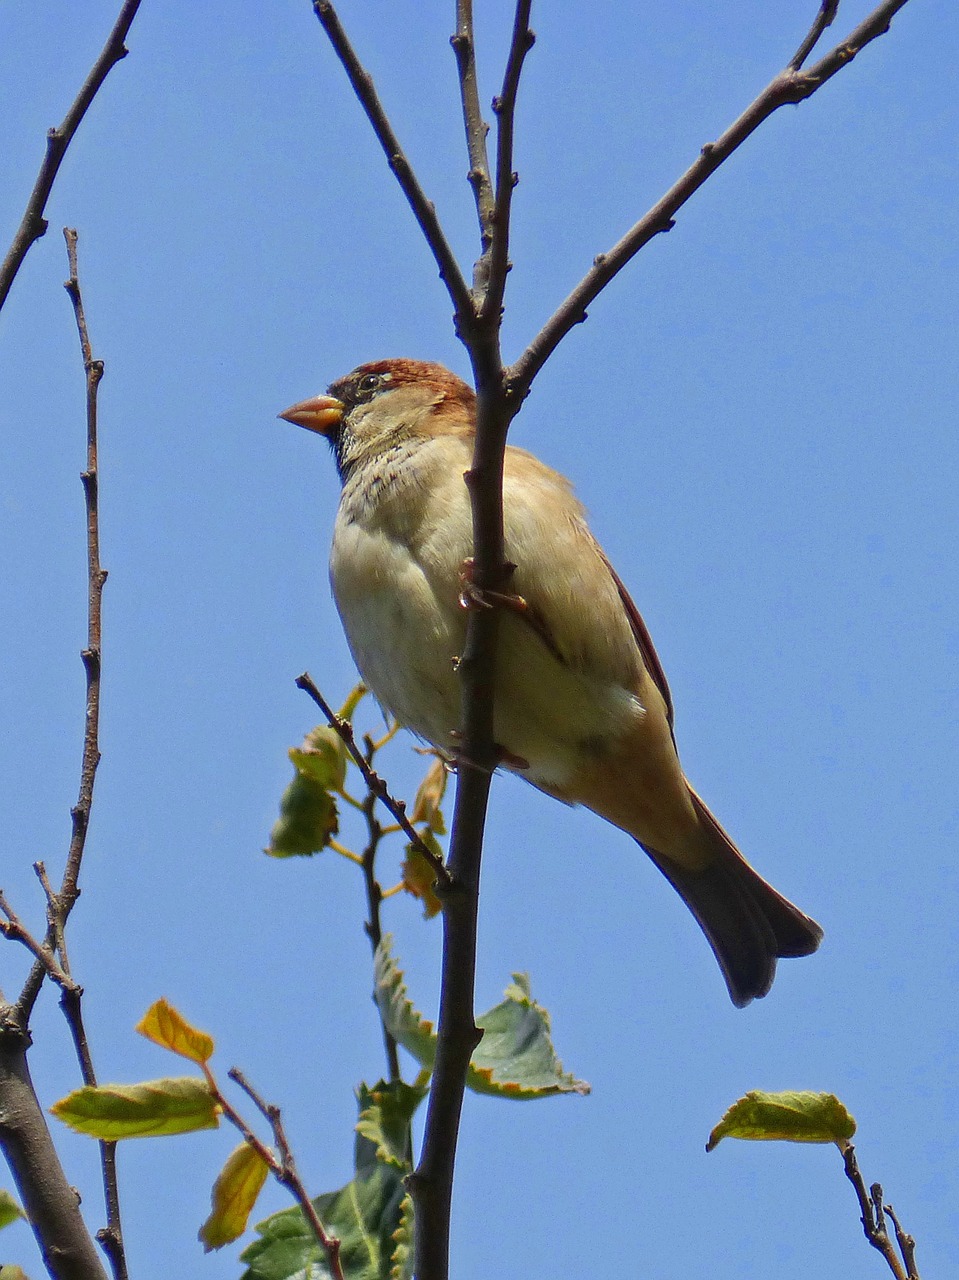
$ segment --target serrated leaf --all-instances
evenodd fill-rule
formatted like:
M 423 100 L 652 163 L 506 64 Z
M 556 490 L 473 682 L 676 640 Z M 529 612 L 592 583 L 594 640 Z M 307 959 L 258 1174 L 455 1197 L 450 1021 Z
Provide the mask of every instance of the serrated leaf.
M 99 1139 L 114 1140 L 138 1137 L 165 1136 L 218 1127 L 219 1109 L 205 1081 L 200 1076 L 162 1079 L 133 1085 L 116 1085 L 82 1088 L 71 1093 L 51 1107 L 52 1113 L 74 1130 Z
M 528 977 L 515 973 L 513 983 L 506 989 L 504 1001 L 475 1020 L 485 1033 L 471 1061 L 466 1084 L 475 1092 L 524 1100 L 569 1093 L 584 1094 L 590 1092 L 590 1085 L 565 1072 L 552 1044 L 549 1014 L 531 998 Z M 424 1067 L 432 1070 L 436 1051 L 436 1034 L 433 1024 L 421 1016 L 408 998 L 401 970 L 391 953 L 392 937 L 386 934 L 377 949 L 375 960 L 375 996 L 384 1024 L 396 1040 Z
M 356 1131 L 373 1145 L 375 1160 L 393 1166 L 404 1175 L 411 1171 L 411 1154 L 409 1145 L 410 1125 L 415 1111 L 428 1092 L 428 1088 L 410 1085 L 402 1081 L 381 1081 L 371 1088 L 360 1084 L 357 1094 L 360 1111 Z
M 206 1253 L 219 1248 L 237 1239 L 247 1229 L 247 1222 L 269 1172 L 268 1166 L 259 1153 L 244 1141 L 231 1153 L 215 1183 L 211 1194 L 212 1212 L 197 1233 Z
M 528 975 L 514 974 L 512 984 L 506 988 L 504 1001 L 475 1020 L 485 1034 L 473 1055 L 467 1084 L 475 1091 L 520 1099 L 530 1099 L 564 1093 L 589 1094 L 590 1085 L 565 1072 L 552 1042 L 549 1013 L 532 999 Z
M 424 918 L 429 919 L 433 918 L 442 910 L 442 904 L 434 890 L 436 874 L 428 859 L 414 845 L 407 845 L 406 857 L 402 865 L 402 879 L 404 890 L 422 901 L 424 910 Z M 425 829 L 421 838 L 436 856 L 442 860 L 443 852 L 431 830 Z
M 0 1190 L 0 1229 L 19 1219 L 25 1219 L 26 1215 L 12 1195 L 7 1190 Z
M 811 1143 L 834 1143 L 841 1145 L 853 1137 L 857 1123 L 835 1095 L 815 1092 L 784 1092 L 772 1093 L 752 1091 L 733 1104 L 710 1134 L 705 1150 L 711 1151 L 725 1136 L 748 1140 L 780 1140 Z
M 204 1064 L 212 1057 L 215 1045 L 212 1037 L 194 1027 L 165 999 L 161 998 L 150 1007 L 135 1029 L 139 1033 L 155 1043 L 198 1064 Z
M 390 1273 L 390 1280 L 414 1280 L 414 1238 L 413 1234 L 414 1216 L 414 1205 L 411 1197 L 407 1194 L 401 1203 L 399 1224 L 393 1234 L 394 1253 Z
M 389 1280 L 395 1248 L 393 1237 L 401 1222 L 402 1208 L 406 1193 L 401 1175 L 393 1167 L 377 1163 L 370 1175 L 356 1178 L 338 1191 L 319 1196 L 313 1202 L 326 1231 L 341 1241 L 340 1257 L 343 1273 L 351 1280 Z M 273 1215 L 255 1227 L 261 1237 L 243 1251 L 240 1259 L 248 1265 L 241 1280 L 332 1280 L 325 1254 L 299 1209 L 293 1208 Z
M 338 830 L 338 812 L 336 802 L 325 786 L 297 770 L 294 778 L 284 792 L 280 802 L 280 816 L 271 831 L 270 843 L 264 852 L 274 857 L 307 856 L 322 851 Z
M 412 824 L 426 823 L 430 830 L 437 835 L 444 835 L 446 831 L 441 806 L 448 780 L 448 770 L 444 761 L 438 757 L 434 757 L 430 767 L 419 786 L 409 818 Z
M 392 934 L 383 935 L 374 957 L 374 995 L 384 1024 L 394 1039 L 406 1049 L 422 1066 L 432 1071 L 436 1049 L 436 1036 L 433 1023 L 422 1017 L 408 998 L 402 972 L 392 954 Z

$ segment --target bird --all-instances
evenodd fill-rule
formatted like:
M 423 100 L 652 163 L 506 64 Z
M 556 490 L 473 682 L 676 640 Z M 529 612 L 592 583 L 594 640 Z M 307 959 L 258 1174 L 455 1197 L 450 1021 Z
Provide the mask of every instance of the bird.
M 734 1006 L 742 1007 L 770 991 L 778 958 L 809 955 L 819 947 L 823 929 L 755 872 L 685 777 L 676 751 L 672 697 L 645 622 L 587 524 L 586 515 L 568 480 L 521 447 L 506 446 L 503 488 L 505 548 L 513 570 L 499 628 L 494 699 L 494 734 L 502 766 L 567 805 L 583 805 L 633 837 L 686 902 L 716 956 Z M 471 466 L 477 401 L 473 389 L 441 364 L 403 358 L 366 362 L 329 386 L 328 393 L 295 403 L 278 417 L 324 436 L 331 445 L 342 486 L 332 542 L 330 574 L 335 602 L 361 678 L 401 725 L 455 760 L 461 695 L 455 667 L 465 644 L 467 618 L 463 596 L 472 556 L 471 507 L 464 476 Z

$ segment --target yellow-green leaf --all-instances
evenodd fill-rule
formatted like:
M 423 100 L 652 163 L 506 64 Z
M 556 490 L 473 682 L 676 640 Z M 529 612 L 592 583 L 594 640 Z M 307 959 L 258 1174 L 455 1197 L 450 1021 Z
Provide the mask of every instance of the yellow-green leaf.
M 706 1150 L 711 1151 L 725 1136 L 748 1140 L 780 1140 L 811 1143 L 835 1143 L 840 1146 L 852 1137 L 856 1129 L 855 1120 L 835 1095 L 815 1092 L 784 1092 L 772 1093 L 752 1091 L 733 1104 L 710 1134 Z
M 259 1153 L 245 1141 L 231 1153 L 215 1183 L 211 1194 L 212 1212 L 199 1230 L 198 1237 L 206 1252 L 219 1248 L 237 1239 L 246 1230 L 248 1219 L 268 1174 L 268 1166 Z
M 426 823 L 432 832 L 438 835 L 445 834 L 446 828 L 440 807 L 445 793 L 448 777 L 448 771 L 445 763 L 440 757 L 435 757 L 416 794 L 412 811 L 409 816 L 411 824 Z
M 151 1006 L 134 1030 L 159 1045 L 198 1064 L 206 1063 L 215 1051 L 212 1037 L 189 1024 L 169 1002 L 161 998 Z
M 330 725 L 321 725 L 310 731 L 299 748 L 290 749 L 289 756 L 299 773 L 328 789 L 340 790 L 344 784 L 348 757 L 343 739 Z
M 429 919 L 433 918 L 442 910 L 442 904 L 435 892 L 436 873 L 429 861 L 414 845 L 408 845 L 406 856 L 401 869 L 403 886 L 406 891 L 423 902 L 424 918 Z M 422 837 L 427 845 L 438 858 L 442 859 L 443 853 L 432 830 L 427 827 Z
M 0 1229 L 19 1219 L 27 1217 L 12 1195 L 7 1190 L 0 1190 Z
M 116 1085 L 80 1088 L 52 1106 L 51 1112 L 76 1131 L 99 1139 L 114 1140 L 137 1137 L 164 1136 L 218 1127 L 219 1108 L 205 1080 L 199 1076 L 161 1079 L 133 1085 Z
M 0 1280 L 29 1280 L 25 1272 L 17 1264 L 8 1264 L 4 1265 L 0 1265 Z
M 343 705 L 337 713 L 338 719 L 351 722 L 357 706 L 368 691 L 366 687 L 363 683 L 358 683 L 349 694 Z

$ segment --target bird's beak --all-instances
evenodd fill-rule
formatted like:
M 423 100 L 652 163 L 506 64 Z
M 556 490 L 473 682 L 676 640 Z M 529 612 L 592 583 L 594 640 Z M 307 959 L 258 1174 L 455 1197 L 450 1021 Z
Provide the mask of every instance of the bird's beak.
M 279 418 L 326 436 L 330 435 L 342 421 L 345 405 L 334 397 L 321 395 L 295 404 L 279 414 Z

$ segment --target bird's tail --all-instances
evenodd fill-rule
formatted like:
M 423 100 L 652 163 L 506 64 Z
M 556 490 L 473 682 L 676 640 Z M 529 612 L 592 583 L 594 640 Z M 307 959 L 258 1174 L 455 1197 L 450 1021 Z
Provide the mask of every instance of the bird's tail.
M 777 892 L 748 863 L 704 803 L 690 787 L 690 795 L 699 820 L 701 838 L 706 845 L 707 864 L 703 870 L 691 870 L 646 845 L 642 846 L 683 898 L 703 930 L 721 967 L 732 1001 L 739 1008 L 768 993 L 775 974 L 777 958 L 809 955 L 817 949 L 824 933 L 818 924 Z

